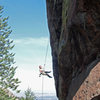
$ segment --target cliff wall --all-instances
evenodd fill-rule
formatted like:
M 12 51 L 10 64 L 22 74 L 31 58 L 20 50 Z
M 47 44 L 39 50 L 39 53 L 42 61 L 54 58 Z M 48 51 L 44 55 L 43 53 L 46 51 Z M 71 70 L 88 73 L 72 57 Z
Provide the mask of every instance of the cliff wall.
M 91 87 L 93 86 L 95 90 L 97 86 L 97 81 L 95 80 L 95 76 L 97 76 L 97 74 L 94 74 L 90 75 L 92 70 L 92 69 L 97 68 L 96 66 L 98 66 L 98 70 L 100 69 L 100 63 L 99 65 L 100 59 L 100 1 L 98 0 L 46 0 L 47 7 L 47 11 L 48 25 L 50 33 L 50 42 L 52 50 L 53 71 L 54 73 L 55 83 L 57 95 L 59 99 L 60 100 L 90 100 L 96 96 L 100 94 L 100 92 L 98 89 L 98 93 L 94 92 L 90 94 L 91 89 L 86 87 L 85 85 L 92 84 Z M 81 92 L 86 90 L 89 95 L 86 95 L 86 93 Z M 93 84 L 89 81 L 93 81 L 94 84 Z M 93 79 L 88 79 L 92 77 L 94 77 Z M 82 97 L 86 97 L 87 98 L 82 98 Z M 96 71 L 92 72 L 96 73 Z M 100 77 L 100 73 L 99 76 L 97 77 Z M 99 83 L 98 87 L 100 83 Z

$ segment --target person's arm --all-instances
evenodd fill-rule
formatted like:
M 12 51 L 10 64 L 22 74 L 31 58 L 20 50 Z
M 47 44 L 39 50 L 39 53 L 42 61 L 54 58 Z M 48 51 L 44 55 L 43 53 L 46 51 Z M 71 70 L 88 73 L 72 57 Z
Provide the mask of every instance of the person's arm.
M 41 74 L 40 72 L 39 77 L 41 77 L 42 72 Z

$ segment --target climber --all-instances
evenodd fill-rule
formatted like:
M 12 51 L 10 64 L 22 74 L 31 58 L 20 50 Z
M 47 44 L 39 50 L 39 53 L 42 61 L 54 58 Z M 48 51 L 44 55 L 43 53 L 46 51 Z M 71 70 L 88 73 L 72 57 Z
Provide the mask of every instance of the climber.
M 52 78 L 48 73 L 52 72 L 50 71 L 45 71 L 41 65 L 39 67 L 39 73 L 40 71 L 39 78 L 41 75 L 45 75 L 49 77 L 50 78 Z

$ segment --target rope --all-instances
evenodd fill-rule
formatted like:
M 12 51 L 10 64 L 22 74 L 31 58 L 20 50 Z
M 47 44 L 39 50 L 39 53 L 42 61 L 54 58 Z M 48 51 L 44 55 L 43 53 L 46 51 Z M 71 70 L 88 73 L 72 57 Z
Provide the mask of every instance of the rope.
M 48 41 L 47 45 L 45 58 L 44 63 L 44 71 L 45 69 L 47 58 L 48 51 L 49 43 L 49 38 Z M 42 76 L 42 100 L 43 100 L 44 88 L 44 76 Z
M 42 100 L 43 100 L 43 96 L 44 90 L 44 76 L 42 76 Z
M 46 51 L 45 59 L 44 64 L 44 70 L 45 68 L 47 57 L 49 44 L 49 39 L 48 41 Z

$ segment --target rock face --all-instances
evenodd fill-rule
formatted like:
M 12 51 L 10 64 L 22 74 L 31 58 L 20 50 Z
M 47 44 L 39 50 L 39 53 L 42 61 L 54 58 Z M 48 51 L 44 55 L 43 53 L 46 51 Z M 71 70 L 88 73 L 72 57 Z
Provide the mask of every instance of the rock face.
M 100 63 L 98 63 L 91 71 L 87 78 L 85 80 L 82 84 L 79 89 L 76 93 L 73 99 L 74 100 L 100 100 Z
M 99 98 L 100 93 L 99 89 L 98 91 L 94 90 L 93 92 L 90 92 L 94 89 L 100 88 L 100 85 L 99 80 L 100 74 L 96 74 L 95 68 L 99 68 L 97 69 L 100 70 L 100 63 L 99 65 L 100 57 L 100 0 L 48 0 L 46 1 L 47 7 L 47 11 L 48 25 L 50 33 L 50 42 L 52 50 L 53 69 L 55 81 L 56 90 L 59 100 L 99 100 L 96 98 Z M 93 74 L 91 74 L 92 69 L 94 69 Z M 91 87 L 92 87 L 94 88 L 90 88 Z

